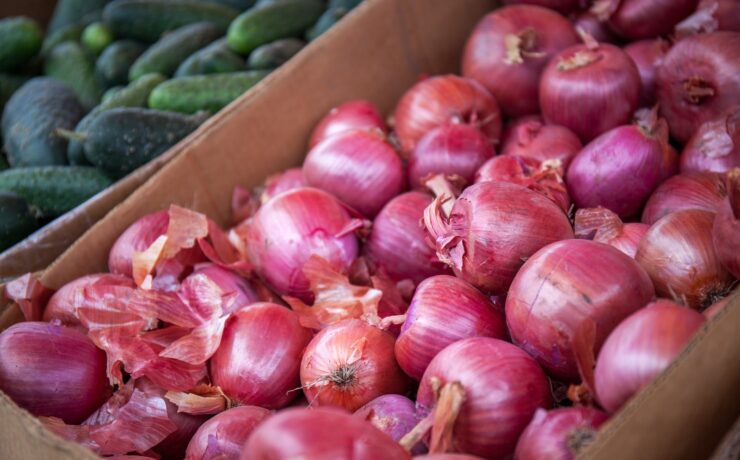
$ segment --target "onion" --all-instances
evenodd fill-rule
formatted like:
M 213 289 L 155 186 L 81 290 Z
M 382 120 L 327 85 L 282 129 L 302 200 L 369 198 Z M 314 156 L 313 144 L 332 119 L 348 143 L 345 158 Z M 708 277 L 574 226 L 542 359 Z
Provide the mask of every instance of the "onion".
M 573 19 L 574 27 L 578 30 L 580 29 L 592 37 L 598 42 L 605 43 L 618 44 L 620 40 L 604 21 L 602 21 L 590 11 L 583 11 Z
M 730 32 L 715 32 L 689 37 L 676 43 L 667 54 L 657 73 L 658 98 L 662 115 L 666 118 L 670 127 L 672 136 L 681 142 L 687 142 L 694 132 L 704 123 L 721 116 L 723 112 L 740 103 L 740 81 L 737 77 L 740 72 L 740 33 Z
M 250 434 L 260 423 L 270 415 L 270 410 L 255 406 L 239 406 L 218 414 L 200 426 L 188 444 L 184 460 L 238 460 Z
M 654 105 L 657 99 L 656 92 L 656 77 L 657 69 L 662 63 L 663 59 L 670 48 L 670 43 L 660 38 L 655 39 L 644 40 L 631 43 L 624 47 L 624 52 L 632 59 L 636 66 L 640 76 L 641 84 L 639 103 L 640 107 L 650 107 Z
M 178 412 L 177 406 L 169 401 L 167 401 L 167 409 L 168 417 L 177 427 L 175 431 L 170 434 L 156 446 L 152 450 L 161 456 L 162 460 L 181 460 L 184 456 L 189 442 L 200 427 L 208 420 L 208 416 L 196 416 Z
M 272 303 L 257 303 L 232 315 L 227 322 L 220 345 L 210 362 L 210 374 L 214 384 L 219 386 L 227 396 L 241 404 L 250 404 L 272 409 L 283 407 L 295 397 L 296 393 L 290 391 L 299 387 L 299 364 L 305 347 L 311 339 L 311 333 L 300 325 L 297 314 L 286 308 Z
M 456 274 L 485 293 L 502 294 L 508 290 L 509 285 L 525 259 L 544 246 L 552 242 L 573 237 L 572 229 L 566 215 L 549 199 L 520 185 L 503 182 L 482 182 L 467 188 L 454 203 L 449 219 L 445 219 L 440 208 L 442 200 L 438 199 L 426 211 L 425 224 L 435 242 L 439 259 L 450 265 Z
M 515 155 L 526 158 L 530 158 L 541 162 L 549 160 L 560 160 L 565 171 L 567 169 L 572 159 L 582 148 L 581 142 L 573 132 L 563 126 L 555 125 L 545 125 L 541 120 L 527 120 L 512 127 L 510 141 L 505 144 L 501 153 L 505 155 Z
M 375 327 L 361 320 L 349 319 L 334 324 L 320 331 L 307 346 L 300 365 L 300 380 L 307 400 L 319 406 L 336 406 L 353 412 L 380 395 L 392 393 L 403 393 L 408 383 L 393 355 L 394 337 L 390 334 Z
M 271 198 L 283 192 L 294 189 L 307 186 L 307 185 L 302 168 L 293 168 L 285 170 L 281 173 L 268 177 L 265 182 L 265 187 L 261 195 L 261 202 L 265 203 Z
M 712 242 L 712 228 L 715 217 L 714 213 L 702 210 L 690 209 L 671 213 L 652 225 L 639 245 L 635 258 L 645 269 L 652 279 L 658 296 L 673 298 L 693 308 L 707 307 L 726 294 L 734 282 L 734 277 L 722 267 Z
M 589 239 L 612 246 L 634 259 L 639 244 L 649 228 L 649 225 L 638 223 L 623 223 L 617 214 L 607 209 L 600 207 L 598 208 L 586 208 L 580 209 L 576 212 L 574 229 L 576 238 Z
M 729 110 L 717 119 L 702 124 L 694 133 L 684 148 L 681 157 L 681 172 L 704 171 L 723 173 L 740 166 L 740 104 Z
M 713 241 L 719 260 L 723 267 L 727 270 L 736 278 L 740 279 L 740 168 L 736 168 L 728 173 L 728 198 L 724 200 L 719 209 L 714 222 L 712 231 Z
M 546 411 L 542 409 L 538 409 L 530 423 L 522 434 L 518 441 L 515 456 L 515 460 L 538 460 L 542 459 L 555 460 L 574 460 L 579 451 L 594 440 L 597 430 L 608 418 L 607 414 L 599 410 L 589 407 L 568 407 Z
M 447 267 L 438 260 L 434 251 L 426 242 L 426 233 L 420 224 L 425 209 L 432 201 L 432 197 L 426 193 L 414 192 L 407 192 L 392 199 L 380 212 L 374 220 L 369 238 L 364 248 L 367 256 L 374 263 L 383 268 L 391 279 L 398 282 L 409 278 L 415 285 L 431 276 L 448 272 Z
M 432 359 L 443 349 L 450 344 L 462 339 L 481 336 L 505 339 L 507 334 L 503 315 L 494 308 L 489 299 L 463 280 L 447 275 L 441 275 L 426 279 L 418 286 L 407 312 L 407 316 L 395 345 L 395 355 L 401 368 L 412 377 L 419 380 Z
M 443 174 L 447 176 L 458 175 L 468 184 L 472 183 L 476 171 L 485 161 L 493 156 L 494 152 L 490 143 L 480 131 L 472 126 L 460 124 L 446 124 L 435 128 L 422 137 L 411 152 L 408 163 L 408 171 L 409 181 L 412 188 L 418 189 L 423 187 L 425 179 L 436 174 Z
M 620 35 L 632 39 L 652 38 L 656 36 L 669 34 L 677 23 L 692 13 L 697 6 L 698 0 L 597 0 L 591 10 L 603 19 L 608 19 L 610 27 Z
M 432 454 L 417 456 L 413 457 L 414 460 L 482 460 L 481 457 L 465 454 L 438 453 L 439 454 Z
M 393 197 L 399 194 L 405 186 L 405 179 L 402 161 L 391 146 L 385 140 L 385 136 L 376 132 L 353 131 L 333 136 L 317 144 L 308 154 L 304 163 L 303 172 L 308 185 L 322 189 L 332 194 L 366 216 L 372 217 Z
M 581 3 L 581 0 L 504 0 L 504 4 L 527 4 L 536 5 L 554 10 L 564 14 L 579 8 Z
M 598 356 L 595 371 L 595 381 L 597 397 L 601 405 L 611 413 L 616 412 L 635 394 L 661 373 L 678 355 L 698 329 L 704 324 L 705 318 L 699 313 L 665 300 L 658 300 L 627 318 L 610 334 Z
M 377 428 L 385 433 L 397 442 L 407 433 L 412 430 L 419 420 L 416 411 L 415 403 L 404 396 L 392 394 L 377 397 L 357 410 L 354 415 L 373 424 Z M 412 454 L 421 454 L 427 451 L 420 445 L 412 450 Z
M 17 404 L 37 416 L 49 416 L 61 418 L 66 423 L 79 424 L 104 402 L 110 393 L 106 375 L 106 357 L 104 352 L 95 347 L 88 337 L 74 329 L 43 322 L 20 322 L 6 329 L 0 335 L 0 389 Z
M 595 328 L 594 348 L 597 352 L 611 331 L 623 319 L 649 302 L 655 292 L 649 277 L 633 259 L 616 249 L 604 244 L 586 240 L 568 240 L 555 243 L 541 249 L 526 262 L 513 281 L 506 300 L 506 319 L 513 341 L 535 358 L 550 374 L 567 381 L 576 381 L 579 376 L 573 342 L 584 322 L 593 321 Z
M 740 32 L 740 3 L 735 0 L 702 0 L 694 13 L 678 24 L 675 29 L 675 35 L 680 38 L 699 33 L 707 33 L 714 32 L 719 30 Z
M 365 100 L 351 100 L 331 109 L 328 114 L 323 117 L 313 130 L 309 144 L 310 149 L 320 142 L 335 135 L 349 131 L 360 130 L 368 131 L 379 130 L 384 134 L 388 134 L 388 129 L 378 108 L 370 102 Z
M 523 5 L 515 5 L 497 9 L 483 18 L 471 34 L 466 44 L 462 62 L 462 72 L 464 76 L 472 78 L 480 82 L 494 95 L 502 110 L 508 117 L 519 116 L 539 112 L 538 87 L 540 76 L 547 62 L 558 52 L 579 42 L 578 37 L 571 23 L 555 12 L 539 6 Z
M 288 294 L 310 300 L 309 282 L 302 272 L 303 266 L 311 254 L 318 255 L 328 261 L 332 266 L 341 270 L 346 269 L 358 254 L 358 242 L 354 235 L 346 231 L 352 223 L 349 213 L 336 198 L 321 190 L 310 188 L 299 188 L 282 193 L 262 206 L 253 218 L 246 235 L 247 250 L 252 264 L 263 279 L 280 294 Z
M 499 141 L 502 123 L 500 110 L 496 100 L 482 85 L 473 79 L 450 75 L 444 75 L 425 79 L 417 83 L 404 94 L 396 107 L 394 115 L 396 132 L 402 148 L 402 154 L 407 155 L 412 151 L 421 137 L 434 128 L 447 123 L 463 123 L 475 126 L 494 144 Z
M 550 124 L 561 124 L 573 131 L 583 142 L 587 142 L 610 129 L 628 123 L 638 104 L 640 85 L 640 78 L 637 68 L 629 56 L 617 47 L 607 44 L 588 43 L 570 47 L 553 57 L 549 62 L 542 75 L 540 82 L 540 104 L 545 120 Z
M 519 127 L 520 126 L 530 122 L 538 122 L 544 125 L 544 120 L 540 114 L 536 114 L 534 115 L 529 115 L 513 119 L 507 120 L 503 128 L 501 137 L 500 148 L 501 153 L 507 148 L 510 143 L 517 141 L 515 134 Z
M 335 408 L 320 407 L 313 409 L 294 408 L 285 410 L 271 417 L 255 429 L 248 441 L 242 455 L 242 460 L 284 460 L 301 458 L 316 460 L 376 460 L 381 452 L 383 460 L 410 460 L 410 455 L 389 437 L 369 423 Z
M 230 304 L 230 310 L 223 312 L 227 314 L 259 301 L 259 297 L 248 281 L 230 270 L 226 269 L 214 264 L 205 264 L 196 268 L 191 276 L 204 275 L 216 285 L 221 290 L 223 295 L 235 294 L 235 298 Z
M 652 194 L 646 204 L 641 219 L 643 223 L 651 225 L 669 213 L 687 209 L 697 209 L 716 212 L 727 193 L 722 175 L 711 173 L 686 173 L 672 177 L 660 185 Z

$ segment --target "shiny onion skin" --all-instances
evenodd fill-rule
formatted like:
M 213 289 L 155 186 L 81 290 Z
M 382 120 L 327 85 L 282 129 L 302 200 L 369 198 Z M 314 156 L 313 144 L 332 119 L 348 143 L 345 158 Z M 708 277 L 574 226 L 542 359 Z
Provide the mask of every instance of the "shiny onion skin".
M 702 171 L 725 173 L 731 169 L 740 167 L 740 105 L 732 108 L 716 119 L 703 124 L 697 129 L 683 149 L 680 166 L 681 172 Z
M 504 4 L 525 4 L 536 5 L 556 11 L 565 14 L 577 9 L 581 6 L 580 0 L 504 0 Z
M 452 451 L 471 454 L 486 458 L 505 458 L 514 452 L 517 440 L 538 408 L 548 408 L 551 403 L 550 385 L 542 370 L 533 359 L 520 349 L 511 344 L 498 339 L 478 337 L 461 340 L 447 347 L 434 358 L 425 372 L 417 394 L 417 406 L 428 411 L 435 406 L 433 380 L 437 378 L 442 386 L 448 383 L 459 382 L 464 390 L 464 402 L 452 428 Z
M 598 429 L 609 417 L 606 413 L 591 407 L 566 407 L 547 411 L 539 408 L 533 418 L 519 439 L 514 456 L 514 460 L 571 460 L 575 459 L 580 450 L 594 440 Z
M 287 409 L 269 418 L 253 431 L 244 449 L 241 460 L 292 460 L 297 458 L 316 460 L 377 460 L 382 452 L 383 460 L 408 460 L 412 457 L 397 443 L 370 423 L 336 408 L 317 407 L 312 409 L 296 408 Z
M 79 424 L 104 403 L 110 392 L 106 375 L 106 355 L 92 343 L 88 337 L 74 329 L 43 322 L 22 322 L 9 327 L 0 334 L 0 389 L 18 405 L 37 416 L 49 416 L 61 418 L 67 424 Z
M 463 339 L 473 337 L 489 337 L 507 339 L 506 325 L 502 314 L 494 308 L 489 299 L 462 279 L 446 275 L 441 275 L 426 279 L 417 287 L 407 312 L 407 316 L 395 345 L 395 357 L 405 373 L 419 381 L 432 359 L 443 349 L 450 344 Z
M 611 246 L 587 240 L 568 240 L 549 245 L 539 251 L 526 262 L 512 283 L 506 302 L 506 317 L 513 342 L 529 353 L 552 375 L 565 381 L 574 382 L 580 378 L 573 348 L 573 341 L 583 322 L 590 320 L 595 324 L 595 352 L 599 349 L 608 335 L 623 319 L 644 306 L 653 298 L 655 291 L 648 275 L 633 259 Z
M 384 134 L 388 134 L 388 128 L 380 112 L 376 106 L 368 101 L 364 100 L 351 100 L 331 109 L 321 120 L 313 130 L 308 148 L 312 148 L 320 142 L 335 135 L 349 131 L 360 130 L 369 131 L 378 130 Z
M 641 84 L 639 103 L 639 107 L 651 107 L 655 104 L 657 99 L 656 90 L 656 75 L 657 69 L 662 63 L 663 58 L 670 48 L 670 43 L 661 38 L 632 42 L 623 48 L 624 52 L 632 59 L 636 66 L 640 76 Z
M 385 433 L 395 441 L 399 441 L 405 434 L 412 430 L 419 420 L 414 402 L 404 396 L 395 394 L 386 394 L 378 397 L 369 402 L 356 411 L 354 415 L 373 424 L 377 428 Z M 412 454 L 420 454 L 426 451 L 420 444 L 412 452 Z
M 709 33 L 717 31 L 731 31 L 740 32 L 740 3 L 735 0 L 702 0 L 694 13 L 678 24 L 675 29 L 675 34 L 679 39 L 688 36 L 700 33 Z
M 228 397 L 241 404 L 256 405 L 270 409 L 280 408 L 288 404 L 297 394 L 293 390 L 299 387 L 299 366 L 302 354 L 311 337 L 311 332 L 300 325 L 297 314 L 282 306 L 270 303 L 258 303 L 233 314 L 227 322 L 219 348 L 210 360 L 210 374 L 214 384 L 220 387 Z
M 235 460 L 239 459 L 249 436 L 258 425 L 271 414 L 270 410 L 255 406 L 239 406 L 227 410 L 218 414 L 201 425 L 188 444 L 184 460 Z
M 601 21 L 598 17 L 588 10 L 580 13 L 573 19 L 573 23 L 576 30 L 581 29 L 600 43 L 605 43 L 618 44 L 620 40 L 605 22 Z
M 652 193 L 645 206 L 642 214 L 641 221 L 650 226 L 666 215 L 678 211 L 688 209 L 697 209 L 716 212 L 723 200 L 727 195 L 724 179 L 720 174 L 703 172 L 685 173 L 670 178 L 664 182 Z
M 649 226 L 645 224 L 636 222 L 624 223 L 614 212 L 602 207 L 597 208 L 583 208 L 578 210 L 575 216 L 574 229 L 576 238 L 591 240 L 609 245 L 634 258 L 640 242 L 648 230 Z
M 740 279 L 740 168 L 736 168 L 728 173 L 728 197 L 720 206 L 715 219 L 712 232 L 714 246 L 717 252 L 718 257 L 723 267 L 729 271 L 735 278 Z
M 637 68 L 629 56 L 616 46 L 601 43 L 596 46 L 592 44 L 575 45 L 559 53 L 550 60 L 543 73 L 540 82 L 540 104 L 544 118 L 550 124 L 558 124 L 570 128 L 585 144 L 606 131 L 629 122 L 638 104 L 641 83 Z
M 595 369 L 595 382 L 597 398 L 600 404 L 610 413 L 616 412 L 635 394 L 660 374 L 680 353 L 691 338 L 706 321 L 701 314 L 667 300 L 660 299 L 625 319 L 610 335 L 598 356 Z
M 420 139 L 433 128 L 448 123 L 463 123 L 475 126 L 495 145 L 500 140 L 502 116 L 497 102 L 488 90 L 475 80 L 454 75 L 444 75 L 427 78 L 417 83 L 402 96 L 394 112 L 395 131 L 402 148 L 402 155 L 408 156 Z
M 312 254 L 321 256 L 336 268 L 342 270 L 348 267 L 358 254 L 358 241 L 352 233 L 343 233 L 351 222 L 351 218 L 348 212 L 336 198 L 324 191 L 313 188 L 297 188 L 281 194 L 265 203 L 254 216 L 247 231 L 246 240 L 248 254 L 255 269 L 266 282 L 281 295 L 288 294 L 310 301 L 309 281 L 302 272 L 304 264 Z
M 266 202 L 271 198 L 283 192 L 297 188 L 306 187 L 307 185 L 302 168 L 291 168 L 267 178 L 265 182 L 265 186 L 260 198 L 262 203 Z
M 370 235 L 364 247 L 365 253 L 372 262 L 383 268 L 390 278 L 397 282 L 408 278 L 416 285 L 428 277 L 450 272 L 446 266 L 438 260 L 434 251 L 426 241 L 426 233 L 420 224 L 425 208 L 432 203 L 432 197 L 425 193 L 411 191 L 400 195 L 390 200 L 373 221 Z
M 712 241 L 712 228 L 716 213 L 693 209 L 671 213 L 652 225 L 639 245 L 635 258 L 651 277 L 658 296 L 678 299 L 684 304 L 696 309 L 705 308 L 709 306 L 728 292 L 734 281 L 734 277 L 722 267 Z
M 303 173 L 308 185 L 327 191 L 367 217 L 374 217 L 389 200 L 403 191 L 405 184 L 405 173 L 401 159 L 390 144 L 385 141 L 385 136 L 377 132 L 359 131 L 352 131 L 335 135 L 321 142 L 311 149 L 304 162 Z
M 604 12 L 611 28 L 621 36 L 631 39 L 643 39 L 670 34 L 677 23 L 692 13 L 696 7 L 699 0 L 597 0 L 591 11 L 599 10 Z
M 216 286 L 221 289 L 223 294 L 235 294 L 236 296 L 231 305 L 230 311 L 224 313 L 228 313 L 238 310 L 260 300 L 254 289 L 246 279 L 229 270 L 214 264 L 203 264 L 195 269 L 191 276 L 205 275 L 209 279 L 214 282 Z
M 715 32 L 692 36 L 677 42 L 666 55 L 657 73 L 658 99 L 662 116 L 666 118 L 670 127 L 672 137 L 683 143 L 687 142 L 695 131 L 704 123 L 718 117 L 731 107 L 740 103 L 740 81 L 737 77 L 740 72 L 740 32 Z
M 538 86 L 540 76 L 549 59 L 558 52 L 579 42 L 578 37 L 571 23 L 556 12 L 539 6 L 529 5 L 514 5 L 497 9 L 483 18 L 472 32 L 466 44 L 462 60 L 462 72 L 464 76 L 477 80 L 493 94 L 504 113 L 510 118 L 539 112 Z
M 572 159 L 582 148 L 581 142 L 573 132 L 563 126 L 555 125 L 546 125 L 543 121 L 533 120 L 527 120 L 512 127 L 510 141 L 504 145 L 501 154 L 506 155 L 515 155 L 525 158 L 530 158 L 542 162 L 548 160 L 560 160 L 565 171 L 568 167 Z
M 118 238 L 111 249 L 108 262 L 108 267 L 111 273 L 115 274 L 119 274 L 131 277 L 133 272 L 132 263 L 132 259 L 134 251 L 139 252 L 146 250 L 159 236 L 166 233 L 169 221 L 168 210 L 162 210 L 144 216 L 135 222 L 124 231 Z
M 381 395 L 393 393 L 402 394 L 408 386 L 408 380 L 399 367 L 393 354 L 394 336 L 361 320 L 351 319 L 336 323 L 320 331 L 307 346 L 300 365 L 300 382 L 307 400 L 316 406 L 332 406 L 354 411 Z
M 408 175 L 411 188 L 416 189 L 424 189 L 423 180 L 436 174 L 442 174 L 449 176 L 457 175 L 464 180 L 466 184 L 472 183 L 476 171 L 484 162 L 493 156 L 494 151 L 489 141 L 479 130 L 472 126 L 463 124 L 446 124 L 433 129 L 422 137 L 411 152 L 408 161 Z

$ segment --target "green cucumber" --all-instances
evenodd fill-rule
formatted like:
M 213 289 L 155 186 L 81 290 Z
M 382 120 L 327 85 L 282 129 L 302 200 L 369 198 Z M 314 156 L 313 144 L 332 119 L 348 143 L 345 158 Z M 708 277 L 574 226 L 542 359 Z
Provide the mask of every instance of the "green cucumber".
M 104 83 L 108 87 L 127 84 L 129 80 L 128 76 L 131 67 L 141 54 L 146 50 L 146 46 L 138 42 L 130 40 L 120 40 L 111 44 L 101 53 L 96 62 L 96 72 L 99 77 Z
M 209 3 L 213 3 L 229 7 L 241 12 L 253 7 L 257 0 L 201 0 L 204 2 Z
M 24 199 L 11 192 L 0 192 L 0 253 L 24 238 L 35 230 L 38 225 L 28 205 Z
M 306 34 L 306 39 L 309 41 L 313 41 L 332 27 L 350 11 L 342 7 L 338 7 L 336 8 L 332 8 L 325 11 L 318 20 L 314 26 L 309 29 Z
M 98 55 L 114 41 L 114 36 L 112 30 L 105 23 L 99 22 L 94 22 L 86 27 L 83 31 L 81 38 L 82 44 L 89 50 L 95 54 Z
M 265 70 L 274 69 L 286 62 L 297 53 L 306 45 L 304 41 L 294 38 L 288 38 L 275 41 L 271 43 L 263 45 L 254 50 L 250 55 L 248 61 L 249 68 L 253 70 Z
M 246 64 L 243 58 L 235 53 L 229 48 L 225 38 L 222 38 L 199 50 L 194 53 L 181 63 L 174 75 L 175 77 L 210 74 L 235 72 L 247 70 Z
M 42 45 L 41 52 L 42 56 L 47 56 L 51 51 L 54 48 L 58 45 L 67 41 L 80 41 L 85 26 L 81 24 L 73 24 L 64 27 L 49 34 L 45 38 Z
M 101 85 L 95 74 L 94 62 L 91 55 L 77 42 L 65 42 L 58 45 L 50 52 L 45 64 L 45 72 L 47 76 L 54 78 L 66 84 L 75 91 L 80 101 L 88 111 L 99 103 L 103 90 Z
M 68 26 L 79 24 L 81 20 L 97 13 L 103 9 L 110 0 L 59 0 L 56 4 L 55 9 L 48 27 L 48 32 L 53 33 Z
M 43 38 L 43 34 L 39 26 L 34 20 L 24 17 L 11 17 L 0 20 L 0 71 L 8 71 L 13 70 L 24 64 L 36 56 L 41 48 Z

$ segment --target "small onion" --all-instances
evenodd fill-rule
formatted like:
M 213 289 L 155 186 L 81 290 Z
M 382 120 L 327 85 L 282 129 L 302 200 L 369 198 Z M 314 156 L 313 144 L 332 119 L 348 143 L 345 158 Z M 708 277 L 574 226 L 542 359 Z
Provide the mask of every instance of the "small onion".
M 511 128 L 510 141 L 504 144 L 501 154 L 506 155 L 516 155 L 521 157 L 534 159 L 540 162 L 548 160 L 560 160 L 565 171 L 567 169 L 572 159 L 582 148 L 582 144 L 576 135 L 567 128 L 557 125 L 546 125 L 540 120 L 526 120 Z
M 385 433 L 397 442 L 407 433 L 412 430 L 419 420 L 414 402 L 402 395 L 389 394 L 377 397 L 363 406 L 354 413 L 354 415 L 373 424 L 377 428 Z M 420 444 L 412 452 L 412 454 L 420 454 L 426 451 Z
M 667 214 L 686 209 L 697 209 L 716 212 L 723 200 L 728 195 L 722 175 L 711 173 L 685 173 L 670 178 L 661 184 L 651 195 L 644 208 L 641 220 L 644 224 L 652 225 Z
M 740 105 L 734 107 L 715 120 L 704 123 L 697 129 L 683 149 L 680 166 L 681 172 L 704 171 L 723 173 L 740 166 Z
M 592 10 L 603 14 L 608 20 L 610 27 L 623 37 L 634 39 L 641 39 L 670 34 L 677 23 L 692 13 L 697 6 L 698 0 L 598 0 Z
M 656 77 L 657 69 L 662 63 L 663 59 L 670 48 L 670 43 L 660 38 L 655 39 L 644 40 L 631 43 L 624 47 L 624 51 L 634 62 L 640 75 L 641 87 L 639 105 L 642 107 L 650 107 L 654 105 L 657 99 L 656 90 Z
M 378 108 L 370 102 L 365 100 L 351 100 L 331 109 L 327 115 L 323 117 L 313 130 L 309 144 L 309 148 L 312 148 L 320 142 L 335 135 L 349 131 L 359 130 L 370 131 L 378 130 L 384 134 L 388 134 L 388 129 Z
M 273 197 L 283 192 L 297 188 L 306 187 L 307 185 L 302 168 L 291 168 L 270 177 L 265 182 L 265 186 L 260 198 L 263 204 Z
M 193 436 L 188 445 L 185 455 L 185 460 L 238 460 L 249 436 L 260 423 L 270 415 L 270 411 L 261 407 L 253 406 L 238 406 L 220 413 L 203 424 Z
M 740 168 L 736 168 L 728 173 L 728 197 L 720 206 L 713 225 L 712 233 L 714 246 L 721 264 L 736 278 L 740 279 Z
M 569 407 L 546 411 L 542 409 L 538 409 L 533 418 L 519 439 L 514 457 L 517 460 L 571 460 L 575 459 L 580 450 L 593 441 L 600 426 L 608 420 L 608 415 L 602 411 L 589 407 Z
M 574 27 L 583 31 L 600 43 L 605 43 L 618 44 L 620 40 L 612 30 L 611 30 L 606 22 L 602 21 L 595 15 L 591 12 L 587 10 L 580 13 L 573 19 Z
M 576 238 L 589 239 L 612 246 L 629 256 L 634 258 L 640 242 L 650 226 L 642 223 L 623 223 L 617 214 L 607 209 L 600 207 L 598 208 L 584 208 L 577 211 L 575 216 L 574 229 Z
M 682 38 L 699 33 L 709 33 L 717 31 L 731 31 L 740 32 L 740 3 L 736 0 L 701 0 L 697 9 L 693 14 L 678 24 L 675 29 L 675 34 L 678 38 Z
M 554 10 L 564 14 L 580 8 L 580 0 L 504 0 L 504 4 L 527 4 L 536 5 Z

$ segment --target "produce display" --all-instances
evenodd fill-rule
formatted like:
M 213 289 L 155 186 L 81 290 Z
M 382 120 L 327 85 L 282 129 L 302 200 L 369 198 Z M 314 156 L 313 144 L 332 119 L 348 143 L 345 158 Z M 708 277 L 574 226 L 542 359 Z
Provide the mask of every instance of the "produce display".
M 358 4 L 360 0 L 274 0 L 59 0 L 45 36 L 37 22 L 25 17 L 0 18 L 0 103 L 3 150 L 0 154 L 0 251 L 8 248 L 48 222 L 70 210 L 170 148 L 206 120 L 299 52 L 309 41 L 314 40 Z
M 108 273 L 87 274 L 53 291 L 29 274 L 8 283 L 4 294 L 16 303 L 26 319 L 0 332 L 0 389 L 53 432 L 104 457 L 182 459 L 572 459 L 599 435 L 600 428 L 669 366 L 706 322 L 725 308 L 740 278 L 740 28 L 730 20 L 686 29 L 711 1 L 598 1 L 585 11 L 576 0 L 511 1 L 480 19 L 461 51 L 461 73 L 422 77 L 401 95 L 391 113 L 384 114 L 370 100 L 348 100 L 329 111 L 311 131 L 303 165 L 274 174 L 254 189 L 235 188 L 228 222 L 176 205 L 140 217 L 119 236 L 108 252 Z M 49 165 L 0 173 L 1 198 L 18 235 L 28 226 L 19 196 L 45 200 L 37 207 L 51 215 L 68 205 L 67 194 L 85 194 L 85 180 L 98 185 L 166 149 L 167 140 L 192 130 L 204 117 L 200 109 L 215 109 L 250 85 L 250 76 L 290 57 L 297 48 L 294 34 L 318 33 L 356 2 L 330 1 L 328 11 L 311 0 L 263 0 L 235 19 L 224 13 L 245 0 L 116 0 L 103 11 L 107 26 L 85 30 L 81 46 L 68 41 L 56 46 L 94 48 L 126 61 L 130 73 L 105 63 L 107 81 L 133 80 L 126 88 L 115 90 L 88 116 L 78 91 L 50 78 L 33 79 L 10 99 L 9 108 L 22 96 L 38 105 L 61 100 L 76 107 L 77 120 L 49 112 L 37 124 L 68 123 L 58 131 L 71 142 L 61 152 L 57 136 L 33 141 L 33 158 L 54 159 L 72 151 L 98 167 Z M 57 170 L 86 177 L 42 187 L 41 170 L 51 177 Z M 163 23 L 145 21 L 150 11 L 162 14 L 165 4 L 172 7 Z M 3 126 L 28 120 L 6 110 Z M 18 140 L 8 157 L 26 158 Z M 252 53 L 246 63 L 233 60 L 234 53 Z M 201 75 L 203 69 L 228 69 L 225 74 Z M 225 40 L 212 30 L 230 24 Z M 119 136 L 130 128 L 137 136 Z

